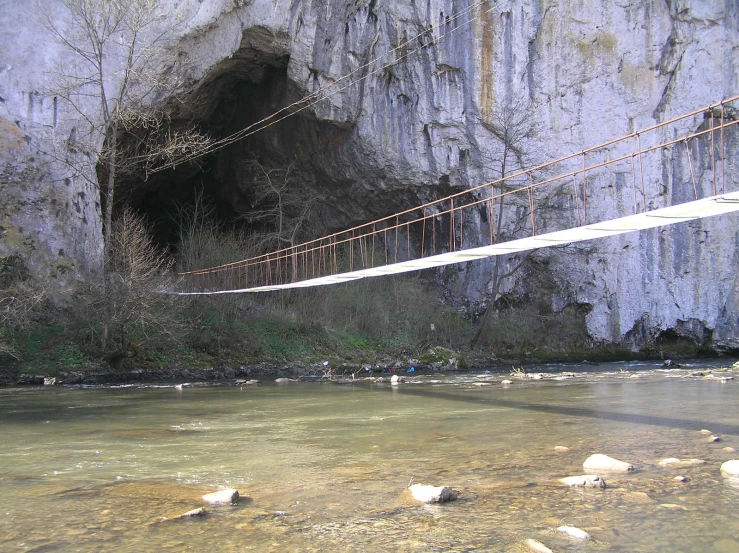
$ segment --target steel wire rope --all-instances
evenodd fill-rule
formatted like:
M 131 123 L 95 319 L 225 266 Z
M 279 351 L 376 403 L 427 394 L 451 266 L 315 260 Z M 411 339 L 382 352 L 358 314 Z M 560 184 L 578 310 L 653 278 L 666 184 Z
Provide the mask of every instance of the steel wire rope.
M 527 175 L 531 172 L 544 169 L 551 166 L 606 147 L 611 145 L 679 121 L 704 112 L 707 108 L 702 108 L 674 118 L 585 149 L 513 174 L 502 178 L 496 179 L 446 197 L 417 206 L 372 222 L 363 224 L 326 237 L 309 241 L 299 245 L 306 247 L 320 241 L 337 237 L 348 232 L 391 220 L 446 201 L 451 201 L 462 196 L 504 181 Z M 625 160 L 634 155 L 648 153 L 690 139 L 700 137 L 715 131 L 715 129 L 707 129 L 685 136 L 663 142 L 643 149 L 639 146 L 637 151 L 545 179 L 539 182 L 495 195 L 494 199 L 504 196 L 525 192 L 564 178 L 573 177 L 584 171 L 592 170 Z M 204 274 L 235 265 L 256 265 L 273 255 L 277 255 L 290 251 L 290 247 L 270 253 L 218 266 L 178 273 L 183 276 L 190 274 Z M 485 198 L 463 205 L 456 209 L 447 209 L 434 214 L 438 216 L 486 202 L 490 198 Z M 708 107 L 709 109 L 739 100 L 739 95 L 722 100 Z M 739 124 L 739 120 L 734 120 L 726 123 L 722 123 L 721 127 L 729 127 Z M 396 230 L 397 224 L 372 233 Z M 336 245 L 346 243 L 345 239 L 337 241 Z M 398 226 L 404 226 L 405 222 Z
M 388 56 L 402 49 L 425 35 L 429 34 L 488 2 L 488 0 L 480 0 L 434 26 L 430 27 L 392 49 L 387 51 L 352 71 L 303 98 L 248 126 L 201 149 L 155 168 L 148 171 L 149 175 L 175 167 L 179 164 L 210 154 L 246 137 L 250 136 L 314 106 L 320 102 L 342 92 L 348 88 L 396 64 L 410 56 L 438 42 L 443 38 L 494 10 L 498 6 L 494 5 L 472 18 L 414 49 L 409 51 L 392 61 L 384 64 L 368 73 L 328 94 L 321 95 L 326 90 L 337 85 L 351 76 Z M 286 112 L 287 114 L 275 119 L 281 114 Z M 306 105 L 296 107 L 308 101 Z

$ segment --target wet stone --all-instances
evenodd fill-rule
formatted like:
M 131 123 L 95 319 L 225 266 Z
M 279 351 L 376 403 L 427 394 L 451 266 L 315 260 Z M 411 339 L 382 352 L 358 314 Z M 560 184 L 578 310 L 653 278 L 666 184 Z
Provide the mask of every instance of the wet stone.
M 415 500 L 425 503 L 442 503 L 457 500 L 457 494 L 450 487 L 438 487 L 420 484 L 414 484 L 408 488 Z
M 565 525 L 557 528 L 558 532 L 566 534 L 574 538 L 582 540 L 586 540 L 590 538 L 590 535 L 586 532 L 578 528 L 573 526 Z
M 739 476 L 739 460 L 729 460 L 722 464 L 720 469 L 722 473 L 732 476 Z
M 583 463 L 583 467 L 587 470 L 604 470 L 616 472 L 626 472 L 634 470 L 633 465 L 602 454 L 593 454 Z
M 579 476 L 572 476 L 560 479 L 559 482 L 571 487 L 605 488 L 606 484 L 603 479 L 596 475 L 581 475 Z
M 204 495 L 202 499 L 210 504 L 216 505 L 231 504 L 238 500 L 240 496 L 238 491 L 234 489 L 226 489 Z
M 524 541 L 524 545 L 531 551 L 535 553 L 552 553 L 552 550 L 541 542 L 537 540 L 531 538 Z

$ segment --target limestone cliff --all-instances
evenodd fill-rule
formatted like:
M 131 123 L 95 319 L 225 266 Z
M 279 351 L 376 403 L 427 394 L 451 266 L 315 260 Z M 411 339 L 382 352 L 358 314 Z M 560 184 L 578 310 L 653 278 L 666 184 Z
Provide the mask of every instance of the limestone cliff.
M 295 158 L 305 179 L 333 201 L 319 213 L 315 228 L 331 231 L 495 178 L 501 142 L 495 131 L 495 115 L 510 104 L 525 110 L 535 132 L 521 149 L 528 163 L 542 163 L 739 93 L 739 4 L 727 0 L 622 2 L 430 0 L 424 4 L 408 0 L 284 0 L 186 0 L 190 16 L 173 55 L 187 60 L 188 89 L 178 93 L 200 98 L 198 118 L 216 134 L 227 134 L 354 71 L 365 77 L 303 112 L 219 153 L 210 166 L 223 196 L 237 206 L 244 193 L 235 177 L 238 160 L 251 150 L 278 161 Z M 589 304 L 588 330 L 595 340 L 639 343 L 666 329 L 707 336 L 727 346 L 739 347 L 738 218 L 727 217 L 604 240 L 572 254 L 551 253 L 548 266 L 555 289 L 550 300 L 555 311 L 569 304 Z M 43 154 L 49 134 L 64 135 L 74 127 L 73 112 L 44 94 L 51 70 L 71 54 L 38 37 L 45 33 L 21 0 L 9 1 L 0 18 L 0 166 L 0 257 L 20 253 L 37 274 L 62 277 L 62 269 L 76 275 L 93 273 L 99 264 L 101 226 L 97 190 Z M 491 265 L 477 262 L 445 273 L 445 279 L 460 301 L 474 307 L 485 301 Z M 680 185 L 680 169 L 666 161 L 647 168 L 650 178 L 671 189 Z M 615 214 L 619 208 L 615 195 L 606 189 L 591 204 L 600 215 Z M 146 186 L 167 186 L 156 178 Z M 413 39 L 432 26 L 433 33 Z

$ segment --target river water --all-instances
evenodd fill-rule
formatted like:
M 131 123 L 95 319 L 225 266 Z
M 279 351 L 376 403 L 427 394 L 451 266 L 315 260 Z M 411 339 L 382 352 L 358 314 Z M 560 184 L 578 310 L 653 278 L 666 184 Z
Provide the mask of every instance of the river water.
M 515 378 L 506 386 L 507 374 L 416 376 L 397 386 L 365 380 L 354 384 L 265 382 L 255 387 L 224 386 L 65 388 L 0 388 L 0 551 L 70 551 L 93 552 L 189 551 L 206 552 L 366 551 L 370 552 L 525 551 L 528 538 L 537 540 L 555 551 L 668 552 L 739 553 L 739 483 L 720 474 L 720 464 L 739 455 L 739 422 L 738 380 L 720 380 L 739 371 L 717 372 L 711 379 L 690 374 L 708 368 L 703 364 L 666 372 L 648 364 L 615 364 L 598 367 L 540 367 L 547 375 L 542 380 Z M 635 465 L 636 471 L 620 474 L 602 473 L 607 489 L 568 488 L 557 483 L 558 478 L 584 473 L 582 462 L 592 453 L 604 453 Z M 418 505 L 406 490 L 410 482 L 454 487 L 460 499 L 443 505 Z M 243 497 L 234 505 L 208 507 L 206 518 L 176 520 L 174 516 L 205 505 L 201 496 L 222 487 L 236 487 Z M 704 460 L 705 464 L 680 468 L 661 467 L 657 461 L 667 457 Z M 583 542 L 555 530 L 566 523 L 587 531 L 592 538 Z M 721 439 L 712 443 L 705 429 Z

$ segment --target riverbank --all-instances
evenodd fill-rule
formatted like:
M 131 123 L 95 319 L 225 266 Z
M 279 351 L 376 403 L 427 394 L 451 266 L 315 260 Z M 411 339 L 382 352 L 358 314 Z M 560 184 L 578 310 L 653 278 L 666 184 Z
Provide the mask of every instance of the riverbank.
M 707 360 L 657 361 L 653 360 L 610 362 L 602 364 L 589 361 L 572 362 L 560 361 L 547 364 L 519 359 L 475 359 L 464 371 L 453 365 L 436 363 L 425 363 L 414 359 L 362 365 L 347 363 L 332 364 L 328 361 L 313 364 L 293 363 L 263 363 L 230 367 L 183 368 L 179 367 L 120 370 L 98 368 L 90 369 L 49 371 L 44 373 L 0 370 L 0 386 L 42 386 L 46 385 L 95 386 L 128 384 L 165 383 L 179 384 L 186 383 L 236 384 L 255 383 L 260 379 L 267 380 L 287 379 L 296 380 L 317 380 L 347 383 L 367 377 L 382 377 L 401 376 L 405 379 L 413 379 L 416 375 L 449 374 L 493 375 L 497 377 L 509 375 L 518 381 L 541 380 L 587 373 L 592 371 L 601 372 L 617 365 L 643 370 L 647 369 L 672 371 L 683 376 L 701 378 L 727 378 L 728 374 L 739 370 L 739 362 L 732 358 Z M 700 366 L 710 364 L 710 370 L 694 370 L 694 366 Z

